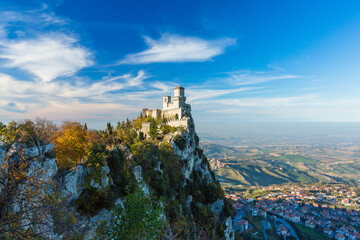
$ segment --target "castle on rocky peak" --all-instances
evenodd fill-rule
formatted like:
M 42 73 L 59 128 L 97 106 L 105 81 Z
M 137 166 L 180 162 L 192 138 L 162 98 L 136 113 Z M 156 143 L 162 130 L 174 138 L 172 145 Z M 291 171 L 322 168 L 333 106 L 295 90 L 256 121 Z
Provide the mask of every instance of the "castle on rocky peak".
M 178 127 L 179 126 L 183 126 L 187 127 L 189 122 L 191 119 L 191 105 L 186 103 L 185 88 L 181 87 L 182 86 L 178 86 L 174 88 L 174 96 L 172 100 L 170 96 L 163 96 L 163 106 L 162 110 L 158 109 L 152 109 L 150 110 L 145 107 L 142 111 L 142 117 L 163 118 L 168 119 L 167 125 Z

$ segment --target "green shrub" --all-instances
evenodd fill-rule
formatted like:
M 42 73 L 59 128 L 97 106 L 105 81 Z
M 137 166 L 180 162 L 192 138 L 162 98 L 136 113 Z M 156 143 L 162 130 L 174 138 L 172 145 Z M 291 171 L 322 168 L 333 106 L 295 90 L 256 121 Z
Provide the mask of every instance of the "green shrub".
M 144 239 L 161 239 L 163 235 L 163 229 L 166 224 L 162 215 L 164 208 L 161 204 L 142 192 L 138 187 L 134 192 L 125 197 L 124 202 L 124 208 L 120 205 L 113 208 L 112 212 L 114 217 L 113 218 L 108 226 L 102 225 L 101 236 L 102 239 L 113 239 L 115 240 L 119 239 L 123 240 Z
M 126 158 L 121 150 L 116 147 L 110 151 L 108 159 L 107 158 L 108 165 L 110 169 L 110 174 L 113 181 L 114 185 L 112 185 L 112 192 L 117 193 L 113 195 L 116 198 L 126 196 L 126 188 L 133 185 L 136 181 L 134 176 L 130 169 L 131 168 L 131 164 L 130 160 Z
M 106 186 L 103 190 L 96 189 L 91 186 L 92 181 L 101 185 L 102 179 L 106 177 L 106 172 L 102 169 L 106 164 L 106 160 L 108 156 L 108 152 L 107 152 L 104 144 L 91 144 L 87 149 L 87 155 L 85 165 L 91 170 L 85 178 L 85 185 L 86 189 L 81 193 L 80 197 L 76 200 L 76 204 L 80 212 L 87 214 L 95 214 L 99 209 L 108 205 L 108 201 L 106 199 L 109 193 L 109 186 Z
M 184 150 L 186 143 L 185 139 L 179 134 L 177 134 L 174 138 L 174 142 L 176 145 L 180 150 Z
M 108 190 L 103 191 L 99 191 L 94 189 L 91 190 L 86 188 L 87 189 L 84 189 L 79 197 L 75 202 L 79 212 L 85 214 L 93 215 L 97 213 L 97 211 L 101 209 L 102 208 L 107 207 L 109 207 L 104 204 L 107 203 L 106 199 L 108 195 Z
M 196 133 L 195 136 L 195 142 L 197 146 L 199 143 L 199 137 Z
M 168 125 L 162 125 L 161 128 L 161 132 L 162 130 L 163 134 L 167 134 L 167 133 L 171 132 L 171 127 Z

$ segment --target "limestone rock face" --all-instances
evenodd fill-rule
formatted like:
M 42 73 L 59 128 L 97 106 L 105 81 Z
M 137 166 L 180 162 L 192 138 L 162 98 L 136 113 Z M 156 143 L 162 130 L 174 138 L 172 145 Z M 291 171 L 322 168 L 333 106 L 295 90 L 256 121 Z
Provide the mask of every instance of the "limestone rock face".
M 190 178 L 192 172 L 195 170 L 202 172 L 204 180 L 208 182 L 212 182 L 212 178 L 207 164 L 203 164 L 204 156 L 201 155 L 202 152 L 199 147 L 198 137 L 197 136 L 194 128 L 194 124 L 192 122 L 185 130 L 181 132 L 175 132 L 169 141 L 173 146 L 174 151 L 180 160 L 184 161 L 184 165 L 182 170 L 184 175 L 186 179 Z M 185 142 L 184 148 L 180 149 L 175 142 L 174 139 L 176 135 L 181 135 Z
M 222 199 L 218 199 L 218 200 L 211 204 L 211 211 L 215 213 L 217 217 L 218 216 L 219 216 L 223 210 L 224 205 L 224 201 Z
M 111 219 L 112 218 L 112 214 L 109 210 L 105 209 L 102 209 L 99 213 L 89 219 L 84 219 L 83 224 L 90 230 L 86 231 L 86 234 L 84 238 L 85 239 L 87 240 L 96 239 L 96 229 L 100 222 L 104 222 L 108 223 Z
M 179 160 L 183 162 L 182 172 L 187 180 L 191 180 L 191 176 L 194 171 L 198 171 L 201 172 L 202 180 L 203 183 L 211 183 L 217 180 L 213 177 L 210 172 L 209 165 L 199 146 L 199 139 L 195 131 L 194 123 L 191 115 L 189 115 L 190 119 L 189 123 L 185 129 L 181 132 L 170 133 L 163 139 L 168 139 L 168 142 L 173 145 L 174 152 L 177 156 Z M 219 219 L 220 214 L 224 211 L 224 201 L 221 199 L 219 199 L 210 205 L 211 211 L 215 213 L 217 219 Z M 228 217 L 224 222 L 225 227 L 226 225 L 225 235 L 226 239 L 230 240 L 234 239 L 234 232 L 232 226 L 232 218 Z M 179 147 L 175 139 L 177 135 L 180 135 L 184 141 L 183 142 Z M 190 194 L 187 199 L 188 208 L 193 200 L 193 198 Z
M 1 147 L 0 148 L 0 165 L 3 164 L 4 159 L 6 155 L 6 149 L 5 149 Z
M 20 214 L 21 224 L 19 225 L 24 226 L 32 224 L 33 229 L 38 233 L 40 233 L 42 238 L 51 239 L 58 239 L 56 234 L 53 231 L 54 225 L 54 221 L 48 208 L 38 208 L 40 207 L 42 198 L 53 193 L 54 190 L 51 185 L 58 170 L 55 158 L 45 158 L 40 161 L 35 159 L 39 155 L 39 151 L 33 150 L 36 148 L 26 148 L 25 144 L 22 145 L 14 143 L 7 152 L 4 148 L 0 148 L 0 163 L 3 164 L 5 156 L 10 157 L 9 164 L 16 164 L 22 161 L 28 163 L 27 168 L 24 169 L 24 173 L 28 178 L 26 179 L 36 179 L 34 181 L 41 185 L 31 188 L 26 188 L 23 182 L 16 186 L 16 193 L 10 201 L 11 205 L 8 206 L 9 211 Z M 6 179 L 6 172 L 3 171 L 0 177 L 2 182 L 6 185 L 9 181 Z M 51 152 L 54 146 L 52 145 L 44 146 L 43 153 Z M 48 224 L 37 223 L 35 219 L 39 215 Z M 40 191 L 35 191 L 36 195 L 31 195 L 34 189 Z M 31 201 L 28 201 L 27 196 L 31 196 Z M 20 155 L 26 157 L 24 158 L 20 157 Z M 37 211 L 41 209 L 41 213 Z
M 80 165 L 75 169 L 73 170 L 65 176 L 62 184 L 64 188 L 61 193 L 61 196 L 68 199 L 68 202 L 72 202 L 74 200 L 78 199 L 81 193 L 85 188 L 84 183 L 85 185 L 85 177 L 88 173 L 88 169 L 85 167 L 81 165 Z
M 24 151 L 26 156 L 32 158 L 36 157 L 40 155 L 39 153 L 39 149 L 35 146 L 33 147 L 24 149 L 26 150 Z M 43 152 L 45 153 L 49 153 L 50 152 L 54 149 L 54 145 L 51 143 L 41 147 Z
M 233 219 L 230 217 L 228 217 L 225 222 L 226 229 L 225 230 L 225 238 L 228 240 L 234 240 L 235 238 L 233 226 Z
M 133 171 L 133 173 L 138 183 L 141 187 L 142 190 L 145 194 L 150 195 L 150 191 L 148 186 L 147 185 L 144 181 L 142 175 L 142 167 L 140 166 L 136 166 Z
M 103 176 L 100 181 L 100 183 L 95 181 L 93 178 L 90 182 L 90 186 L 101 191 L 107 189 L 105 188 L 109 186 L 109 182 L 110 180 L 108 176 L 109 172 L 110 173 L 110 169 L 107 165 L 102 167 Z
M 33 161 L 29 168 L 28 173 L 29 177 L 30 176 L 41 173 L 40 174 L 42 180 L 47 181 L 51 180 L 56 174 L 58 170 L 58 169 L 55 158 L 50 158 L 52 159 L 46 158 L 43 162 L 35 161 Z
M 6 156 L 9 157 L 13 156 L 13 155 L 19 151 L 20 145 L 19 143 L 14 143 L 14 145 L 13 143 L 7 152 L 6 151 Z

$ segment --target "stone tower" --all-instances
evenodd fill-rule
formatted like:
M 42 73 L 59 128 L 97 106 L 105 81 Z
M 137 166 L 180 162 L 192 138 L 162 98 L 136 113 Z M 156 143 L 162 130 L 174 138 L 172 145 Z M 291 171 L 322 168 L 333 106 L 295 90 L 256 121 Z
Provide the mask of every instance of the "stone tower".
M 168 109 L 170 107 L 171 103 L 171 96 L 164 96 L 163 99 L 163 109 Z
M 174 88 L 174 92 L 173 107 L 176 108 L 181 108 L 185 107 L 185 103 L 186 99 L 185 94 L 185 89 L 183 87 L 179 86 L 178 86 Z

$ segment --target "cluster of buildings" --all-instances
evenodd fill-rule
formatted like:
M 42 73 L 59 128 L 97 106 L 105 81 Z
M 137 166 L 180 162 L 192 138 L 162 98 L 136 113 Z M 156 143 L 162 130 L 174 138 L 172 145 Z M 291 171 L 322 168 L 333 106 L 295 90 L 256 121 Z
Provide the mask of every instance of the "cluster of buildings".
M 225 167 L 226 163 L 221 159 L 217 158 L 210 158 L 209 161 L 211 168 L 214 170 Z M 206 145 L 206 144 L 207 143 L 203 144 Z
M 239 211 L 251 213 L 254 216 L 269 216 L 304 225 L 312 229 L 322 232 L 331 238 L 342 240 L 343 239 L 360 239 L 360 214 L 359 195 L 351 188 L 344 186 L 313 186 L 309 187 L 293 186 L 270 186 L 257 189 L 257 197 L 251 197 L 251 194 L 234 194 L 225 196 L 233 200 L 233 206 Z M 243 219 L 235 219 L 235 224 L 239 230 L 246 231 Z M 287 236 L 288 230 L 283 226 L 278 228 L 278 233 Z M 265 194 L 259 196 L 259 189 Z

